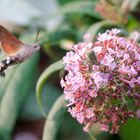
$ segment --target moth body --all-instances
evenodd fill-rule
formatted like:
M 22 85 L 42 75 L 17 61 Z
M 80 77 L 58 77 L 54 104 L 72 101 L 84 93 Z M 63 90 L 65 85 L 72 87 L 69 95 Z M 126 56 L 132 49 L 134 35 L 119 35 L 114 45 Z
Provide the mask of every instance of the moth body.
M 19 60 L 19 62 L 21 62 L 25 60 L 30 57 L 31 57 L 31 55 L 40 49 L 40 46 L 35 44 L 36 45 L 23 45 L 19 51 L 14 54 L 11 55 L 11 57 L 13 57 Z
M 22 47 L 19 51 L 14 54 L 12 54 L 9 56 L 3 59 L 1 63 L 0 64 L 0 74 L 1 76 L 5 76 L 4 70 L 5 70 L 9 67 L 15 65 L 24 61 L 32 55 L 32 54 L 40 49 L 40 46 L 35 44 L 36 45 L 26 45 L 22 46 Z
M 3 27 L 1 25 L 0 27 L 0 46 L 2 50 L 7 57 L 3 59 L 0 63 L 0 74 L 1 76 L 5 76 L 5 72 L 4 71 L 8 68 L 13 65 L 15 65 L 24 61 L 28 58 L 34 53 L 40 49 L 40 46 L 37 44 L 30 45 L 26 44 L 25 44 L 18 39 Z

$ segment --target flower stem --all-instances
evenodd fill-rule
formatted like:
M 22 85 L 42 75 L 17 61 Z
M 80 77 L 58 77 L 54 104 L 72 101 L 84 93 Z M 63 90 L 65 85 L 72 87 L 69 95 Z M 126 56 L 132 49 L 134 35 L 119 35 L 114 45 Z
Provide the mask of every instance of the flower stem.
M 91 139 L 93 140 L 97 140 L 90 131 L 88 133 Z

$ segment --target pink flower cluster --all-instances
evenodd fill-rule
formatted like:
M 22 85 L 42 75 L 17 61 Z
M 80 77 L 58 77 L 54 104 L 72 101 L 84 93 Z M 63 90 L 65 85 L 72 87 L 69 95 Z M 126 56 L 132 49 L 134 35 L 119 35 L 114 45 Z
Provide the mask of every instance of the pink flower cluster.
M 68 72 L 64 79 L 61 80 L 61 85 L 64 89 L 65 98 L 68 102 L 67 103 L 68 110 L 72 116 L 72 117 L 76 118 L 79 123 L 84 124 L 84 130 L 88 131 L 91 126 L 95 123 L 99 123 L 101 131 L 108 131 L 111 133 L 118 133 L 120 125 L 126 122 L 128 118 L 134 117 L 136 114 L 136 108 L 140 106 L 140 47 L 136 41 L 136 39 L 126 39 L 128 38 L 118 36 L 121 30 L 115 29 L 111 29 L 113 30 L 108 30 L 104 33 L 97 36 L 97 40 L 93 43 L 86 39 L 84 41 L 73 46 L 73 50 L 69 52 L 64 56 L 63 61 L 66 71 Z M 133 105 L 133 107 L 130 106 Z

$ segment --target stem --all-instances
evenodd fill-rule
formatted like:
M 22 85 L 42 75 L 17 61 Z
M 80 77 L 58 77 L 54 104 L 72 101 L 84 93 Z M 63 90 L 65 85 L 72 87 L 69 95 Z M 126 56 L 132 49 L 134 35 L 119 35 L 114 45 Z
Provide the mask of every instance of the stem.
M 93 135 L 90 130 L 88 133 L 91 139 L 93 140 L 97 140 Z

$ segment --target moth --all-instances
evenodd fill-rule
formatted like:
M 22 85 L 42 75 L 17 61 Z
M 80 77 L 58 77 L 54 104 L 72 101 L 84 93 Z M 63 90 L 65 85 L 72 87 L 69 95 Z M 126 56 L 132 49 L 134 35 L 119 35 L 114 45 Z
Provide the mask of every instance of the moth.
M 6 56 L 0 63 L 0 76 L 5 76 L 5 70 L 11 66 L 14 65 L 21 63 L 27 59 L 27 58 L 31 57 L 31 55 L 40 49 L 40 46 L 38 44 L 34 44 L 30 45 L 29 44 L 25 44 L 17 38 L 10 32 L 4 28 L 4 27 L 0 25 L 0 46 L 2 51 L 5 55 Z

